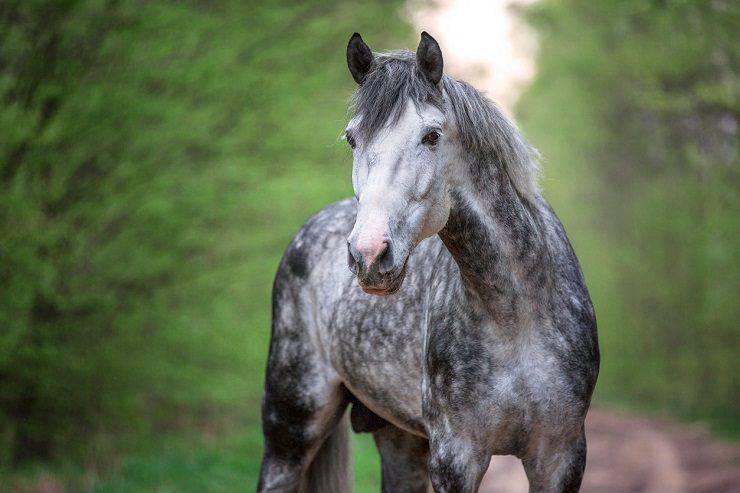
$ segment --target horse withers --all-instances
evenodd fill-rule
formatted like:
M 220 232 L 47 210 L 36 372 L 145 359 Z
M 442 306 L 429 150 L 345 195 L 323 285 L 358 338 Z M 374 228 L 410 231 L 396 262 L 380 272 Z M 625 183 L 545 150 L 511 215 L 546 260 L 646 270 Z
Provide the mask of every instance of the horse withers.
M 585 467 L 586 449 L 584 422 L 598 374 L 599 360 L 595 315 L 576 256 L 556 215 L 538 192 L 538 155 L 501 111 L 470 85 L 443 74 L 442 50 L 431 36 L 423 32 L 416 54 L 405 51 L 374 54 L 357 33 L 351 37 L 347 50 L 348 67 L 358 86 L 353 102 L 354 115 L 344 133 L 353 154 L 352 182 L 356 196 L 328 206 L 309 219 L 286 250 L 274 281 L 273 322 L 263 402 L 264 455 L 258 490 L 265 492 L 319 491 L 332 493 L 350 490 L 346 409 L 351 403 L 353 428 L 373 433 L 381 458 L 383 492 L 426 492 L 430 483 L 437 492 L 476 492 L 492 455 L 515 455 L 521 459 L 533 493 L 578 491 Z

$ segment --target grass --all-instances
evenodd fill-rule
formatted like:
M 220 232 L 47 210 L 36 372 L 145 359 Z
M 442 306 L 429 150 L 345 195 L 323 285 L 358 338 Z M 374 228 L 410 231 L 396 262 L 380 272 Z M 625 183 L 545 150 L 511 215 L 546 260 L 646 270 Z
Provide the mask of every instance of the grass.
M 101 473 L 81 470 L 76 466 L 50 468 L 46 466 L 29 467 L 5 476 L 0 481 L 0 491 L 32 492 L 39 491 L 79 491 L 99 493 L 128 493 L 145 492 L 164 493 L 241 492 L 255 490 L 258 480 L 262 448 L 262 437 L 258 426 L 251 425 L 242 433 L 225 437 L 184 441 L 181 437 L 170 443 L 152 443 L 149 449 L 125 456 L 118 464 Z M 355 458 L 355 491 L 361 493 L 378 491 L 380 482 L 379 458 L 370 434 L 352 435 Z
M 114 474 L 93 487 L 92 491 L 100 493 L 149 492 L 167 493 L 172 492 L 192 493 L 205 492 L 241 492 L 253 489 L 257 485 L 261 456 L 261 438 L 258 431 L 253 429 L 226 443 L 212 444 L 203 443 L 196 447 L 168 448 L 159 451 L 128 457 Z M 379 488 L 379 459 L 370 435 L 353 435 L 356 462 L 355 471 L 357 492 L 376 492 Z

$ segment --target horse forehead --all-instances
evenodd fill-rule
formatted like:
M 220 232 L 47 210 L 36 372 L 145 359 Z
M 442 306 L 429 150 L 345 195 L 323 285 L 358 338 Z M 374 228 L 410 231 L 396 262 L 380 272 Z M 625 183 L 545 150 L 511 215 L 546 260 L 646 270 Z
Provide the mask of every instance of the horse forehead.
M 425 127 L 433 127 L 442 126 L 444 116 L 442 112 L 433 106 L 429 105 L 419 108 L 413 102 L 408 102 L 400 115 L 398 120 L 379 131 L 373 143 L 376 152 L 391 149 L 401 149 L 404 143 L 412 139 L 417 139 L 420 128 Z
M 416 129 L 420 126 L 442 126 L 444 119 L 444 113 L 436 107 L 430 104 L 426 104 L 418 105 L 409 100 L 401 113 L 397 123 L 388 127 L 391 132 L 394 128 L 403 130 Z

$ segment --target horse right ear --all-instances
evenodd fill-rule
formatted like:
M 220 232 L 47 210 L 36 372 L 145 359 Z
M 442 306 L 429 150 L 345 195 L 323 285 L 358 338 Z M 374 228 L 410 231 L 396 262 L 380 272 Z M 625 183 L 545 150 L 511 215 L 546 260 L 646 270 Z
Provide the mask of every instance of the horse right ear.
M 421 73 L 430 81 L 435 85 L 439 84 L 443 74 L 443 59 L 441 50 L 436 40 L 424 30 L 421 34 L 421 40 L 418 46 L 416 54 L 417 64 Z
M 371 69 L 374 59 L 372 52 L 362 39 L 359 33 L 355 32 L 350 39 L 347 48 L 347 61 L 350 72 L 357 83 L 361 84 Z

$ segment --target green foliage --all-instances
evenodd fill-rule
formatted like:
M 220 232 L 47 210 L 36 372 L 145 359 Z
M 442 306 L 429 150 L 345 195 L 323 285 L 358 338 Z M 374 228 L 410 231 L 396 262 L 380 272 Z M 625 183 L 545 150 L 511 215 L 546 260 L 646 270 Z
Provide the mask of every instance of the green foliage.
M 0 4 L 0 471 L 18 468 L 21 483 L 0 483 L 0 489 L 34 489 L 39 459 L 55 461 L 55 474 L 70 490 L 133 491 L 242 491 L 255 483 L 261 451 L 259 403 L 269 330 L 270 284 L 282 250 L 302 222 L 318 208 L 350 192 L 348 153 L 338 141 L 352 84 L 343 60 L 348 34 L 361 30 L 379 50 L 407 45 L 399 0 L 372 3 L 208 0 L 138 2 L 133 0 L 7 0 Z M 527 134 L 546 156 L 545 191 L 564 221 L 583 264 L 600 323 L 603 363 L 597 399 L 704 419 L 737 434 L 738 424 L 739 208 L 737 148 L 739 13 L 733 2 L 541 0 L 528 15 L 541 34 L 537 77 L 517 112 Z M 363 491 L 377 490 L 377 461 L 370 438 L 359 437 L 357 481 Z
M 707 420 L 729 432 L 737 430 L 740 389 L 737 350 L 739 345 L 740 253 L 737 136 L 740 88 L 738 73 L 740 10 L 731 2 L 663 2 L 625 1 L 593 2 L 574 0 L 565 2 L 543 1 L 528 14 L 541 35 L 537 79 L 520 104 L 520 119 L 528 134 L 547 158 L 545 190 L 564 220 L 583 264 L 599 320 L 603 359 L 597 398 Z
M 94 489 L 99 493 L 120 493 L 136 491 L 147 492 L 189 492 L 198 493 L 206 491 L 225 493 L 232 492 L 237 493 L 249 490 L 257 481 L 261 456 L 261 442 L 253 437 L 241 437 L 234 443 L 223 443 L 187 448 L 168 448 L 148 454 L 133 455 L 127 458 L 114 478 L 99 482 Z M 377 492 L 379 488 L 377 473 L 379 466 L 379 458 L 375 450 L 375 444 L 369 434 L 355 435 L 354 444 L 356 459 L 355 469 L 356 473 L 355 490 L 359 493 Z
M 392 46 L 405 31 L 395 2 L 352 5 L 337 1 L 273 2 L 228 1 L 150 2 L 89 0 L 9 0 L 0 4 L 0 374 L 0 467 L 41 459 L 84 460 L 91 468 L 106 469 L 116 450 L 126 450 L 150 434 L 198 426 L 217 432 L 225 422 L 258 431 L 259 403 L 269 327 L 269 295 L 273 271 L 288 240 L 310 213 L 349 192 L 347 154 L 339 140 L 352 83 L 345 70 L 344 47 L 349 34 L 360 29 Z

